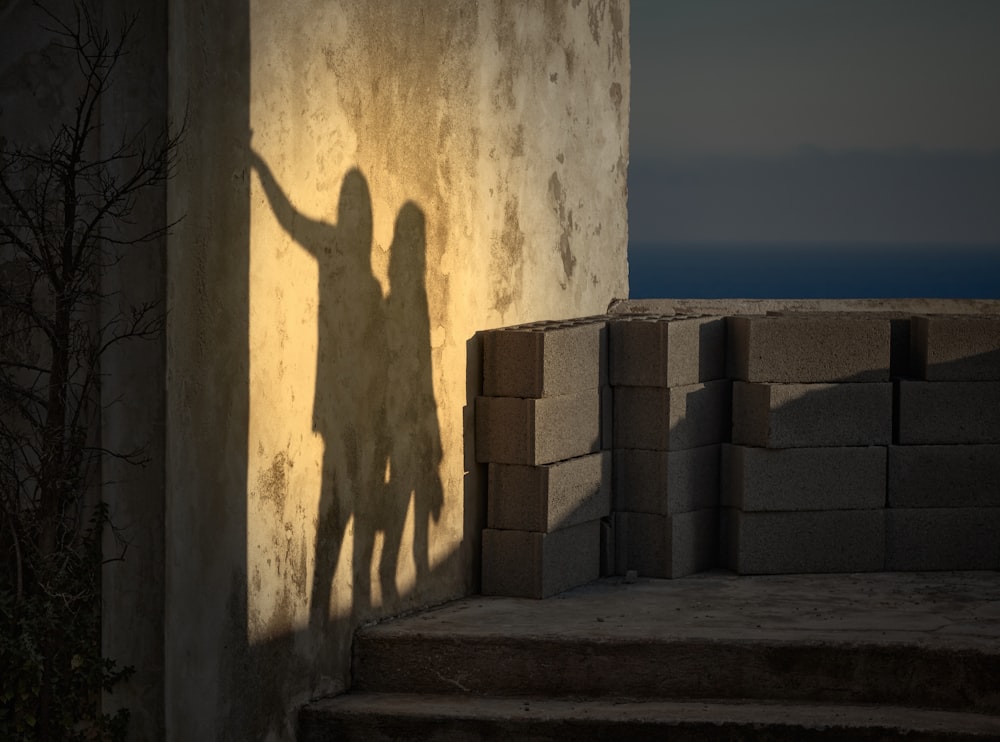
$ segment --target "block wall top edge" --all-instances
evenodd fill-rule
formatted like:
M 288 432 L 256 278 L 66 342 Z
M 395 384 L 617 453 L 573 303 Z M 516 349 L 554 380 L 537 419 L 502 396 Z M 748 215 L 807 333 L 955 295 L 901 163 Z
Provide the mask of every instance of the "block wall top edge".
M 818 387 L 829 388 L 855 387 L 866 386 L 870 387 L 880 385 L 889 387 L 894 383 L 891 379 L 857 380 L 801 381 L 778 381 L 731 379 L 731 383 L 757 387 L 808 387 L 818 392 Z M 719 380 L 729 380 L 727 376 Z
M 773 310 L 762 314 L 749 314 L 733 315 L 755 318 L 803 318 L 859 320 L 879 320 L 907 318 L 914 316 L 912 312 L 889 310 L 855 311 L 835 310 Z
M 584 317 L 559 320 L 543 320 L 486 330 L 489 333 L 542 332 L 560 329 L 579 327 L 589 325 L 596 325 L 605 324 L 612 318 L 608 315 L 594 315 Z
M 1000 321 L 1000 311 L 984 313 L 938 312 L 874 309 L 855 310 L 841 309 L 772 309 L 761 313 L 733 311 L 679 311 L 675 312 L 645 311 L 616 312 L 600 315 L 592 315 L 556 320 L 541 320 L 491 329 L 486 332 L 535 332 L 558 328 L 601 323 L 638 321 L 642 322 L 675 321 L 693 319 L 738 319 L 772 320 L 781 318 L 792 319 L 842 319 L 848 321 L 865 321 L 926 318 L 939 319 L 951 319 L 969 321 Z
M 697 320 L 721 320 L 725 319 L 725 315 L 701 314 L 636 314 L 634 315 L 624 315 L 611 317 L 610 322 L 614 324 L 637 322 L 660 323 L 679 322 Z
M 756 299 L 734 297 L 723 299 L 649 299 L 621 300 L 613 303 L 608 310 L 618 315 L 625 315 L 657 312 L 670 313 L 699 311 L 728 316 L 740 314 L 747 315 L 763 315 L 769 312 L 817 312 L 877 313 L 884 312 L 910 314 L 941 313 L 982 314 L 1000 314 L 1000 300 L 984 299 L 950 299 L 906 298 L 858 299 L 796 299 L 792 298 Z
M 833 320 L 846 323 L 880 323 L 887 322 L 896 317 L 888 316 L 894 313 L 840 312 L 811 312 L 783 312 L 758 315 L 730 315 L 728 319 L 757 323 L 812 322 L 820 322 Z M 904 319 L 913 315 L 905 313 L 899 313 L 899 318 Z
M 1000 313 L 996 314 L 984 314 L 930 313 L 917 313 L 909 315 L 915 320 L 935 320 L 939 319 L 952 321 L 975 322 L 1000 322 Z

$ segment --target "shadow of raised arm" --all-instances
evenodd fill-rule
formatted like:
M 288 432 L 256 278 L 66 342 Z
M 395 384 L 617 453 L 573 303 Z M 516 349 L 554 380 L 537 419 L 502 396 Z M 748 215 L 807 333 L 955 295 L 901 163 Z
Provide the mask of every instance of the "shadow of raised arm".
M 322 231 L 334 229 L 333 225 L 308 217 L 294 207 L 277 182 L 269 166 L 254 149 L 249 148 L 250 165 L 256 170 L 275 217 L 284 230 L 304 248 L 315 256 L 320 246 L 311 240 L 306 235 L 316 234 Z

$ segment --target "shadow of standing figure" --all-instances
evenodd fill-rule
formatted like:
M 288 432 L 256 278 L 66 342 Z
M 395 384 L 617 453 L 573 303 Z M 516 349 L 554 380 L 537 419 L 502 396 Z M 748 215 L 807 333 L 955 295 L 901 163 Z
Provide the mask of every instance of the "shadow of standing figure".
M 385 476 L 391 437 L 386 412 L 388 354 L 382 289 L 371 270 L 372 204 L 367 182 L 359 170 L 351 169 L 344 177 L 339 196 L 336 225 L 310 218 L 294 208 L 262 158 L 253 149 L 249 154 L 279 225 L 318 263 L 317 352 L 316 384 L 312 422 L 313 430 L 323 436 L 324 450 L 310 609 L 310 630 L 321 630 L 329 624 L 332 585 L 348 523 L 354 515 L 353 614 L 363 618 L 371 603 L 370 573 L 375 532 L 384 529 L 379 520 L 395 521 L 399 517 L 385 501 Z M 386 541 L 384 549 L 399 549 Z M 395 505 L 405 512 L 406 502 Z
M 430 318 L 425 282 L 426 260 L 426 229 L 424 213 L 415 203 L 407 201 L 400 210 L 396 223 L 389 263 L 390 292 L 386 300 L 387 337 L 390 357 L 387 403 L 388 416 L 399 434 L 393 437 L 390 456 L 389 497 L 394 502 L 413 500 L 414 514 L 413 556 L 418 584 L 429 572 L 429 516 L 438 521 L 443 501 L 443 490 L 439 469 L 442 458 L 442 446 L 434 392 Z M 395 574 L 395 556 L 390 563 L 385 558 L 389 551 L 383 551 L 382 580 L 384 586 L 387 575 Z M 399 522 L 398 527 L 401 538 L 403 524 Z

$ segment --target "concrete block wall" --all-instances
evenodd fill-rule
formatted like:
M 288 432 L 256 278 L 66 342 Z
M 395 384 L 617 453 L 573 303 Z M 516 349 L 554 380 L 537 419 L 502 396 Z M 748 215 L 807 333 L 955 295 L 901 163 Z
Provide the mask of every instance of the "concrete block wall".
M 495 330 L 485 338 L 484 397 L 477 399 L 477 458 L 489 465 L 488 520 L 484 541 L 483 586 L 485 593 L 544 597 L 603 574 L 638 573 L 641 577 L 678 577 L 721 565 L 742 574 L 954 569 L 1000 569 L 1000 318 L 920 316 L 883 312 L 844 314 L 803 312 L 731 317 L 674 314 L 618 315 Z
M 614 397 L 613 424 L 616 546 L 615 572 L 622 575 L 632 570 L 645 577 L 675 578 L 701 571 L 718 565 L 718 480 L 720 445 L 729 440 L 731 391 L 725 365 L 725 321 L 723 317 L 675 315 L 671 316 L 648 315 L 616 318 L 610 322 L 610 379 Z
M 722 475 L 723 533 L 722 564 L 741 574 L 872 571 L 883 569 L 885 533 L 886 450 L 892 439 L 893 391 L 890 380 L 891 326 L 888 318 L 819 314 L 733 317 L 728 320 L 728 364 L 733 381 L 732 445 L 725 448 Z
M 601 522 L 611 517 L 612 465 L 608 426 L 608 321 L 604 316 L 552 322 L 539 322 L 489 331 L 483 338 L 484 367 L 483 396 L 476 398 L 476 460 L 488 466 L 487 526 L 483 533 L 482 593 L 542 599 L 599 577 L 609 528 Z
M 1000 569 L 1000 316 L 913 316 L 910 329 L 910 377 L 897 380 L 898 413 L 896 441 L 888 453 L 888 489 L 886 519 L 886 570 Z

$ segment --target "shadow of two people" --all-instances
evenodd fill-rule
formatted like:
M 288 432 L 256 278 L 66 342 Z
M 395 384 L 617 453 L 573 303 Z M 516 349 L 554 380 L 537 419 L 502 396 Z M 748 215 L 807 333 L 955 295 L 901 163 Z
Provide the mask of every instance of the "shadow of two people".
M 378 565 L 381 604 L 386 611 L 401 602 L 396 580 L 406 518 L 412 501 L 414 512 L 413 557 L 417 580 L 429 573 L 429 518 L 438 519 L 444 498 L 439 471 L 442 450 L 432 372 L 429 307 L 425 283 L 426 257 L 426 225 L 423 210 L 408 200 L 397 213 L 388 266 L 389 292 L 385 295 L 372 270 L 373 224 L 372 203 L 367 181 L 357 168 L 349 170 L 342 181 L 335 224 L 311 218 L 296 209 L 261 156 L 251 148 L 249 155 L 277 221 L 293 240 L 317 261 L 318 280 L 316 385 L 311 426 L 323 437 L 324 451 L 310 610 L 310 629 L 323 629 L 329 621 L 332 585 L 348 523 L 353 518 L 353 617 L 363 621 L 374 609 L 371 576 L 378 533 L 384 535 Z

